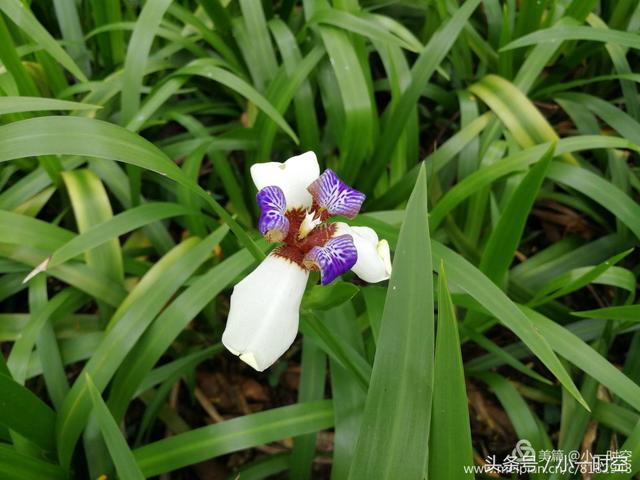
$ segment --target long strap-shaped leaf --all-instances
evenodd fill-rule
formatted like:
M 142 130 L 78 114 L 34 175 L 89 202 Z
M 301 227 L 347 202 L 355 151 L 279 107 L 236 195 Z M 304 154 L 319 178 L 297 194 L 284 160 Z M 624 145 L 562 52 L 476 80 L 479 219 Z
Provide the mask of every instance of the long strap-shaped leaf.
M 245 249 L 235 254 L 210 270 L 196 280 L 169 305 L 143 335 L 123 362 L 116 376 L 108 401 L 110 409 L 118 421 L 123 418 L 130 399 L 149 371 L 180 333 L 194 317 L 239 275 L 251 265 L 253 259 Z
M 16 113 L 23 112 L 31 112 L 55 110 L 96 110 L 102 108 L 101 106 L 77 102 L 48 98 L 21 96 L 12 96 L 10 97 L 0 97 L 0 114 Z
M 222 227 L 202 241 L 194 237 L 186 240 L 176 247 L 155 264 L 121 304 L 108 325 L 105 337 L 83 369 L 83 374 L 88 373 L 99 390 L 104 389 L 123 360 L 158 313 L 184 283 L 205 260 L 210 257 L 212 248 L 222 240 L 227 232 L 226 227 Z M 63 465 L 69 466 L 76 441 L 84 427 L 90 411 L 86 377 L 80 376 L 71 389 L 59 413 L 56 432 L 59 457 Z
M 559 26 L 540 30 L 517 39 L 503 47 L 502 50 L 509 50 L 531 45 L 569 40 L 578 40 L 593 41 L 616 44 L 635 49 L 640 49 L 640 39 L 636 33 L 613 30 L 603 30 L 586 26 Z
M 469 90 L 480 97 L 494 112 L 511 132 L 519 144 L 524 148 L 533 146 L 539 143 L 559 141 L 559 137 L 545 118 L 521 90 L 507 80 L 499 76 L 491 74 L 486 76 L 478 82 L 470 86 Z M 561 157 L 569 163 L 577 164 L 576 158 L 565 152 Z
M 122 119 L 124 124 L 131 120 L 139 108 L 140 102 L 140 96 L 145 68 L 152 43 L 163 16 L 173 0 L 147 0 L 138 18 L 128 46 L 124 68 L 121 101 Z
M 104 402 L 99 392 L 87 374 L 86 380 L 91 399 L 94 414 L 112 459 L 120 478 L 125 479 L 140 480 L 145 478 L 140 470 L 128 445 L 117 423 L 112 416 Z
M 167 202 L 157 202 L 144 204 L 125 211 L 99 224 L 93 226 L 83 233 L 74 237 L 56 249 L 52 254 L 47 268 L 51 268 L 67 261 L 88 250 L 119 236 L 154 222 L 172 217 L 196 213 L 195 211 L 179 204 Z
M 432 269 L 427 210 L 426 172 L 423 164 L 407 206 L 407 213 L 400 232 L 389 285 L 365 409 L 355 454 L 349 475 L 349 479 L 422 479 L 427 461 L 433 382 L 433 363 L 434 341 Z
M 636 409 L 640 411 L 640 387 L 587 344 L 567 329 L 535 311 L 526 307 L 521 307 L 522 311 L 533 323 L 554 349 L 562 356 L 594 378 Z
M 333 404 L 329 399 L 315 402 L 298 403 L 294 405 L 272 409 L 263 412 L 247 415 L 216 424 L 200 428 L 149 444 L 133 451 L 137 461 L 145 477 L 150 477 L 235 451 L 271 442 L 286 437 L 300 435 L 332 427 L 334 420 Z
M 257 259 L 265 258 L 261 250 L 225 209 L 200 187 L 185 176 L 183 172 L 156 147 L 141 137 L 118 126 L 105 122 L 93 119 L 70 117 L 40 117 L 13 123 L 0 127 L 0 162 L 21 158 L 48 154 L 85 156 L 112 159 L 159 173 L 186 187 L 205 200 L 214 212 L 227 223 L 232 231 Z
M 57 42 L 38 21 L 35 17 L 20 0 L 3 0 L 0 4 L 0 9 L 17 25 L 29 36 L 33 39 L 35 43 L 43 48 L 56 60 L 77 78 L 84 82 L 88 81 L 85 75 L 72 59 Z
M 448 288 L 445 273 L 445 266 L 441 262 L 438 277 L 438 326 L 436 342 L 432 430 L 430 438 L 429 467 L 429 478 L 443 480 L 474 479 L 473 474 L 465 472 L 464 466 L 472 465 L 473 460 L 471 442 L 470 424 L 463 366 L 455 311 Z
M 0 476 L 8 480 L 37 479 L 64 480 L 68 480 L 68 475 L 63 469 L 58 466 L 33 457 L 18 452 L 13 448 L 5 444 L 0 444 Z
M 455 42 L 470 17 L 480 2 L 480 0 L 467 0 L 438 32 L 429 41 L 414 64 L 411 71 L 411 82 L 396 105 L 392 112 L 385 112 L 386 119 L 383 123 L 382 133 L 374 149 L 375 153 L 368 166 L 367 175 L 362 178 L 361 187 L 366 193 L 372 191 L 380 175 L 384 170 L 388 160 L 391 156 L 403 131 L 411 111 L 415 106 L 429 79 Z
M 515 333 L 545 365 L 568 391 L 573 396 L 587 409 L 589 408 L 564 367 L 547 341 L 529 320 L 507 296 L 481 272 L 460 255 L 438 242 L 432 240 L 432 247 L 434 263 L 444 260 L 450 279 L 482 305 L 504 325 Z
M 55 412 L 29 390 L 0 371 L 0 424 L 23 436 L 45 450 L 54 451 L 54 440 Z

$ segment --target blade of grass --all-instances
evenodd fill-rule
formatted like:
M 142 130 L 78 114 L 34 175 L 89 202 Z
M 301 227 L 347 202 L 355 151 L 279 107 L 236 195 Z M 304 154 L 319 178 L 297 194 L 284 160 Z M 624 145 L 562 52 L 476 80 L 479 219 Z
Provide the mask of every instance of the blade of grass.
M 334 358 L 329 358 L 331 381 L 331 386 L 335 412 L 335 418 L 334 451 L 331 472 L 331 480 L 344 480 L 348 478 L 349 470 L 353 457 L 360 428 L 366 397 L 366 393 L 353 380 L 351 372 L 344 368 Z M 334 331 L 342 338 L 359 354 L 364 356 L 364 346 L 353 307 L 349 303 L 345 303 L 327 312 L 322 312 L 322 319 L 332 331 Z
M 401 228 L 377 346 L 376 354 L 361 428 L 349 478 L 421 478 L 426 468 L 433 385 L 433 296 L 430 242 L 427 215 L 426 171 L 423 164 L 408 204 L 406 217 Z
M 132 208 L 92 226 L 82 233 L 70 239 L 55 249 L 50 258 L 47 269 L 64 263 L 89 250 L 126 233 L 131 232 L 151 223 L 165 219 L 194 213 L 191 209 L 179 204 L 167 202 L 158 202 L 145 204 Z
M 93 407 L 93 413 L 97 421 L 116 469 L 120 478 L 133 480 L 146 478 L 140 470 L 132 453 L 127 444 L 118 425 L 112 416 L 102 398 L 100 393 L 92 382 L 88 373 L 86 374 L 86 382 Z
M 511 50 L 531 45 L 543 43 L 551 43 L 568 40 L 581 40 L 592 41 L 615 44 L 635 49 L 640 49 L 640 40 L 634 33 L 614 30 L 603 30 L 585 26 L 557 26 L 549 28 L 538 30 L 515 40 L 503 47 L 502 50 Z
M 0 474 L 8 480 L 20 480 L 38 478 L 44 478 L 52 480 L 64 480 L 68 479 L 68 474 L 59 466 L 36 458 L 19 453 L 13 448 L 4 444 L 0 444 Z
M 358 185 L 366 193 L 371 193 L 384 169 L 388 159 L 391 157 L 409 118 L 411 110 L 415 107 L 424 87 L 437 68 L 444 59 L 461 32 L 468 20 L 479 4 L 481 0 L 467 0 L 430 40 L 421 52 L 411 70 L 411 82 L 400 98 L 392 112 L 385 112 L 382 123 L 381 134 L 374 148 L 374 154 L 367 166 L 367 174 Z
M 434 261 L 445 261 L 451 280 L 470 295 L 500 321 L 504 325 L 515 333 L 545 365 L 568 391 L 573 396 L 586 408 L 588 408 L 568 373 L 552 350 L 551 345 L 507 296 L 478 270 L 461 256 L 438 242 L 432 240 L 432 249 Z
M 0 3 L 0 10 L 9 18 L 37 44 L 42 46 L 55 60 L 63 66 L 79 80 L 83 82 L 87 81 L 86 77 L 70 56 L 60 47 L 58 43 L 38 21 L 36 18 L 20 0 L 7 0 Z
M 596 318 L 627 321 L 636 322 L 640 322 L 640 305 L 627 305 L 623 306 L 615 306 L 592 310 L 578 311 L 572 312 L 572 315 L 588 318 Z
M 225 221 L 240 240 L 258 259 L 262 259 L 264 254 L 224 208 L 215 201 L 210 194 L 184 176 L 183 172 L 156 147 L 140 137 L 118 126 L 97 120 L 69 117 L 42 117 L 12 123 L 0 127 L 0 162 L 20 158 L 45 154 L 62 154 L 106 158 L 123 162 L 156 172 L 168 177 L 191 190 L 205 200 L 211 209 Z
M 465 466 L 473 465 L 470 424 L 464 374 L 455 311 L 447 285 L 444 263 L 439 265 L 438 282 L 438 324 L 435 348 L 434 375 L 434 387 L 431 434 L 429 440 L 429 478 L 446 480 L 473 479 L 473 473 L 465 473 Z
M 202 241 L 194 237 L 185 240 L 155 264 L 121 304 L 111 319 L 104 339 L 82 371 L 90 375 L 98 389 L 104 389 L 126 356 L 149 325 L 178 289 L 211 254 L 211 250 L 224 236 L 226 229 L 220 229 Z M 85 377 L 81 376 L 73 385 L 59 413 L 56 428 L 58 454 L 62 465 L 70 465 L 76 442 L 87 421 L 90 405 Z
M 505 125 L 523 148 L 530 147 L 540 143 L 558 141 L 559 137 L 545 118 L 521 90 L 507 80 L 496 75 L 491 74 L 467 88 L 482 99 L 489 106 Z M 576 158 L 565 152 L 560 157 L 568 163 L 577 164 Z
M 23 436 L 45 450 L 50 451 L 55 449 L 54 437 L 55 417 L 55 412 L 33 393 L 0 371 L 0 424 Z
M 326 365 L 326 354 L 309 338 L 305 337 L 303 341 L 300 383 L 298 393 L 298 403 L 322 400 L 324 396 Z M 301 436 L 295 437 L 291 457 L 291 477 L 301 480 L 311 479 L 313 462 L 316 452 L 317 435 L 315 432 Z
M 271 442 L 286 437 L 300 435 L 332 427 L 334 419 L 333 409 L 331 400 L 303 403 L 273 409 L 258 413 L 247 415 L 213 425 L 202 427 L 149 444 L 134 451 L 135 458 L 145 477 L 150 477 L 235 451 Z
M 13 96 L 9 97 L 0 97 L 0 115 L 23 112 L 30 112 L 54 110 L 97 110 L 101 108 L 100 106 L 77 102 L 49 98 L 22 96 Z
M 144 73 L 152 43 L 163 16 L 170 5 L 172 0 L 148 0 L 142 9 L 136 23 L 134 30 L 128 44 L 124 67 L 122 82 L 121 107 L 121 123 L 126 124 L 134 117 L 139 109 Z
M 48 394 L 55 408 L 59 409 L 69 389 L 69 386 L 61 356 L 53 324 L 53 320 L 50 316 L 45 321 L 41 329 L 36 342 L 37 353 L 40 359 L 40 363 L 43 367 L 43 374 Z M 36 277 L 29 287 L 29 305 L 30 315 L 35 316 L 40 309 L 46 307 L 48 300 L 48 295 L 46 281 L 46 277 L 43 275 Z
M 123 418 L 128 403 L 153 366 L 176 338 L 196 315 L 239 275 L 253 264 L 253 258 L 245 251 L 240 251 L 215 267 L 197 279 L 178 297 L 167 307 L 136 344 L 123 362 L 118 372 L 108 401 L 110 409 L 118 420 Z
M 522 311 L 533 323 L 556 352 L 607 387 L 613 392 L 640 412 L 640 387 L 632 381 L 625 375 L 597 352 L 564 327 L 556 323 L 537 312 L 526 307 L 522 307 Z
M 498 223 L 492 231 L 483 252 L 479 267 L 482 272 L 499 286 L 503 285 L 507 272 L 521 240 L 531 208 L 532 208 L 546 174 L 556 147 L 553 143 L 522 180 L 515 191 L 511 196 L 508 203 L 502 212 Z

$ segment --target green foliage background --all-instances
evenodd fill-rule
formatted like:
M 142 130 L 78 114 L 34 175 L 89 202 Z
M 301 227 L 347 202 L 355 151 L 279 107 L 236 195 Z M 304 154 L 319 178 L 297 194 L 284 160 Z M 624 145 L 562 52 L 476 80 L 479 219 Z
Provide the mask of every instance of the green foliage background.
M 635 302 L 639 267 L 634 247 L 640 237 L 638 154 L 640 150 L 640 101 L 637 92 L 640 1 L 556 0 L 295 1 L 221 0 L 1 0 L 0 9 L 0 273 L 0 367 L 0 478 L 145 478 L 180 470 L 172 478 L 197 478 L 193 464 L 293 436 L 293 447 L 275 455 L 252 455 L 231 478 L 412 479 L 473 479 L 462 469 L 492 453 L 488 435 L 469 426 L 478 408 L 465 386 L 472 386 L 507 416 L 517 438 L 527 438 L 536 450 L 631 450 L 633 472 L 601 474 L 598 479 L 627 479 L 640 470 L 640 307 Z M 256 210 L 249 168 L 255 162 L 280 161 L 308 149 L 368 197 L 357 224 L 374 227 L 394 249 L 394 272 L 388 286 L 358 284 L 349 276 L 327 288 L 310 287 L 301 312 L 301 338 L 290 355 L 264 374 L 252 374 L 218 344 L 226 317 L 230 288 L 269 251 L 255 229 Z M 176 383 L 185 382 L 190 409 L 201 408 L 191 395 L 198 383 L 197 370 L 248 375 L 277 391 L 283 370 L 300 363 L 299 401 L 207 425 L 187 422 L 169 396 Z M 315 467 L 317 431 L 334 429 L 330 468 Z M 22 282 L 38 265 L 44 272 Z

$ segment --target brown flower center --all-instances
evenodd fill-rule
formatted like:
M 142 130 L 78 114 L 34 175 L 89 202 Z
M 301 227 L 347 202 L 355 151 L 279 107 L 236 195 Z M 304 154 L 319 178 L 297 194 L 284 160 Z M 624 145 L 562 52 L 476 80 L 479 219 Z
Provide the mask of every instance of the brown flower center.
M 298 235 L 301 226 L 307 214 L 305 209 L 300 208 L 298 209 L 288 210 L 285 214 L 289 222 L 289 230 L 286 236 L 283 240 L 284 245 L 280 246 L 273 250 L 273 254 L 294 262 L 303 268 L 308 270 L 303 261 L 304 257 L 313 247 L 322 246 L 333 237 L 337 227 L 335 224 L 329 224 L 321 223 L 312 229 L 307 235 L 302 238 Z M 328 216 L 325 211 L 314 209 L 315 218 L 320 218 L 323 222 Z

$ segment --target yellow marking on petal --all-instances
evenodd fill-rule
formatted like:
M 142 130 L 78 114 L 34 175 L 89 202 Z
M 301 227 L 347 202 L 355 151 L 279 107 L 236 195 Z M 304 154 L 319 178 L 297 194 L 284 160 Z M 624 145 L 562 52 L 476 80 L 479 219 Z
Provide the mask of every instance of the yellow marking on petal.
M 260 368 L 255 357 L 253 353 L 248 352 L 248 353 L 241 354 L 239 358 L 253 368 L 258 371 L 260 371 L 265 370 Z

